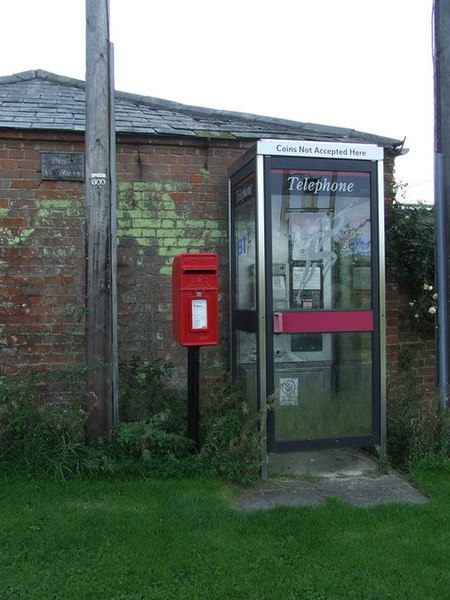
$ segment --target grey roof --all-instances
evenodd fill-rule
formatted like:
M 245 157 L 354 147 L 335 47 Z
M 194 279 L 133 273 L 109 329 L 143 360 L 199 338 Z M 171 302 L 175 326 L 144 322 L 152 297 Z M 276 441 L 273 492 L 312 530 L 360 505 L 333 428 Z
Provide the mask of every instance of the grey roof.
M 247 140 L 293 138 L 306 140 L 374 143 L 380 145 L 397 154 L 403 141 L 383 137 L 346 128 L 319 125 L 250 114 L 191 106 L 157 98 L 147 97 L 116 91 L 116 131 L 120 134 L 142 134 L 150 136 L 161 136 L 217 139 Z M 16 129 L 83 132 L 85 128 L 85 82 L 40 70 L 24 72 L 10 76 L 0 77 L 0 128 Z

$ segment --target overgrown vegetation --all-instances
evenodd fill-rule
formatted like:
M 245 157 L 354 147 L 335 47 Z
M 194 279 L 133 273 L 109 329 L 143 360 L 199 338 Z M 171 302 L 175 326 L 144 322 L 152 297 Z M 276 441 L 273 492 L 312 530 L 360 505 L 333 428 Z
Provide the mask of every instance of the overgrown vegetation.
M 213 386 L 205 397 L 201 429 L 202 445 L 198 458 L 201 472 L 218 476 L 227 481 L 237 482 L 247 484 L 259 477 L 262 445 L 267 442 L 261 439 L 259 416 L 250 411 L 237 384 L 233 384 L 227 376 L 224 382 Z
M 58 375 L 27 373 L 19 377 L 8 379 L 4 377 L 0 378 L 0 465 L 13 471 L 26 473 L 51 472 L 60 479 L 81 470 L 86 448 L 84 442 L 86 415 L 82 407 L 83 397 L 75 395 L 71 392 L 70 380 L 74 377 L 74 373 L 66 373 Z M 51 388 L 55 386 L 56 380 L 67 389 L 63 397 L 54 395 Z
M 405 315 L 410 326 L 420 333 L 433 331 L 435 326 L 435 316 L 437 308 L 437 294 L 434 288 L 435 272 L 434 227 L 434 215 L 432 207 L 423 204 L 407 205 L 395 199 L 390 209 L 388 216 L 388 226 L 386 232 L 386 263 L 388 272 L 398 283 L 402 291 L 406 293 L 408 298 L 408 305 Z
M 410 333 L 410 342 L 402 345 L 398 364 L 388 379 L 387 435 L 388 453 L 391 464 L 410 470 L 423 466 L 433 466 L 449 467 L 450 437 L 450 421 L 448 411 L 442 411 L 439 405 L 438 394 L 431 395 L 423 390 L 417 375 L 418 350 L 421 338 L 434 334 L 437 308 L 437 295 L 435 287 L 435 262 L 434 213 L 432 207 L 423 204 L 409 205 L 401 201 L 403 185 L 399 185 L 395 191 L 398 197 L 390 207 L 387 217 L 388 226 L 386 232 L 386 263 L 388 274 L 398 283 L 399 293 L 406 295 L 406 304 L 404 312 L 404 324 Z
M 74 388 L 83 389 L 84 372 L 74 370 L 59 375 L 30 374 L 12 379 L 0 378 L 0 466 L 3 471 L 20 472 L 27 474 L 51 473 L 61 480 L 76 474 L 109 476 L 134 474 L 157 477 L 179 477 L 189 475 L 207 475 L 241 483 L 251 482 L 259 476 L 260 446 L 257 417 L 249 414 L 239 391 L 227 380 L 205 392 L 202 409 L 200 450 L 195 451 L 186 433 L 186 402 L 184 396 L 170 387 L 171 365 L 163 365 L 157 361 L 133 358 L 120 364 L 121 385 L 120 422 L 112 440 L 102 440 L 90 445 L 85 444 L 84 431 L 87 417 L 82 396 L 71 392 Z M 57 381 L 68 391 L 57 398 L 57 402 L 49 402 L 49 391 Z
M 398 370 L 388 378 L 387 393 L 388 398 L 387 417 L 387 449 L 390 463 L 394 466 L 411 471 L 422 468 L 437 468 L 450 469 L 450 415 L 448 411 L 442 411 L 439 404 L 438 394 L 432 396 L 424 394 L 419 385 L 417 377 L 416 364 L 417 357 L 413 344 L 403 346 L 400 358 Z
M 169 386 L 171 366 L 134 358 L 121 364 L 121 419 L 113 440 L 102 440 L 90 445 L 85 443 L 84 434 L 87 417 L 83 403 L 83 395 L 71 392 L 75 386 L 82 390 L 84 373 L 76 370 L 52 375 L 30 374 L 12 379 L 0 378 L 0 472 L 32 475 L 47 473 L 61 480 L 77 475 L 109 477 L 135 475 L 160 478 L 194 476 L 218 477 L 225 481 L 247 484 L 258 478 L 263 440 L 260 436 L 258 417 L 250 412 L 239 391 L 228 379 L 211 387 L 204 395 L 201 420 L 201 445 L 196 452 L 186 434 L 186 402 L 184 396 Z M 390 464 L 411 471 L 420 467 L 450 468 L 450 413 L 440 411 L 437 398 L 426 400 L 417 380 L 414 344 L 404 347 L 398 371 L 388 378 L 387 447 Z M 69 391 L 55 396 L 51 389 L 62 385 Z

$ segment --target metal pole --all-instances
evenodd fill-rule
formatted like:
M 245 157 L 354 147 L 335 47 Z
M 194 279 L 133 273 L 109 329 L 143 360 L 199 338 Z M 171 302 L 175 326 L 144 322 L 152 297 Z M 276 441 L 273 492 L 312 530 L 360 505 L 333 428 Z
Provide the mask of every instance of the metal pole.
M 435 207 L 436 229 L 436 261 L 438 296 L 437 361 L 437 381 L 441 398 L 441 406 L 445 409 L 448 405 L 447 393 L 449 364 L 448 333 L 448 322 L 450 311 L 448 300 L 450 283 L 448 279 L 450 258 L 450 252 L 447 235 L 450 213 L 447 204 L 450 200 L 450 61 L 450 0 L 434 0 L 434 46 L 433 50 L 434 72 L 435 118 Z
M 188 437 L 193 443 L 194 449 L 198 449 L 199 443 L 199 425 L 200 421 L 199 398 L 199 356 L 200 346 L 188 346 L 188 366 L 187 370 L 188 378 L 188 396 L 187 419 L 187 429 Z
M 447 405 L 448 373 L 448 354 L 447 344 L 448 334 L 447 311 L 447 279 L 446 246 L 446 233 L 445 212 L 443 190 L 443 157 L 441 153 L 435 153 L 435 224 L 436 246 L 436 287 L 438 295 L 437 328 L 436 334 L 437 362 L 437 381 L 441 407 L 446 409 Z

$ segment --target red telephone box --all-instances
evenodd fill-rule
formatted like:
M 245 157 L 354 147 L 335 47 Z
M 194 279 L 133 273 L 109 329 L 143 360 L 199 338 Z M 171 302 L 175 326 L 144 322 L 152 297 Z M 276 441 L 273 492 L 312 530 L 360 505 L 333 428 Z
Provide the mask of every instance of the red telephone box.
M 216 254 L 200 253 L 198 254 L 183 254 L 176 256 L 173 263 L 172 278 L 172 298 L 173 338 L 183 346 L 199 346 L 216 345 L 218 341 L 218 258 Z

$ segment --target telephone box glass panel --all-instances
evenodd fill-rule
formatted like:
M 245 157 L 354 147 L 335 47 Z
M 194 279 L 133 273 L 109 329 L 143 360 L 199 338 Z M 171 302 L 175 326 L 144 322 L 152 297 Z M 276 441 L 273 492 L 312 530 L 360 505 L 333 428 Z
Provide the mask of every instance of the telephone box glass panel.
M 372 397 L 372 320 L 373 316 L 372 273 L 371 172 L 279 168 L 271 171 L 272 269 L 272 300 L 274 313 L 281 315 L 273 339 L 274 383 L 275 394 L 274 431 L 276 444 L 313 440 L 346 438 L 370 436 L 373 430 Z M 367 331 L 358 331 L 357 319 Z
M 257 411 L 257 374 L 258 370 L 257 357 L 256 310 L 256 198 L 255 172 L 252 171 L 241 177 L 237 177 L 231 188 L 232 233 L 232 252 L 231 257 L 235 283 L 232 298 L 232 311 L 234 323 L 233 344 L 235 374 L 241 381 L 245 397 L 251 408 Z
M 273 310 L 322 310 L 371 309 L 371 229 L 370 206 L 370 173 L 276 169 L 272 173 L 272 245 L 273 267 Z
M 256 254 L 255 231 L 256 227 L 255 184 L 254 172 L 250 174 L 233 187 L 232 194 L 234 213 L 234 253 L 236 274 L 235 309 L 240 310 L 256 310 L 256 288 L 255 284 Z
M 313 351 L 295 353 L 295 359 L 289 361 L 289 355 L 285 355 L 285 360 L 275 361 L 275 434 L 277 442 L 292 442 L 304 440 L 313 440 L 370 436 L 373 427 L 372 398 L 372 334 L 368 332 L 323 334 L 326 338 L 327 357 L 322 350 L 320 360 L 301 360 L 302 356 L 313 356 Z M 275 344 L 290 347 L 289 335 L 275 336 Z M 302 338 L 304 334 L 296 334 L 296 338 Z

